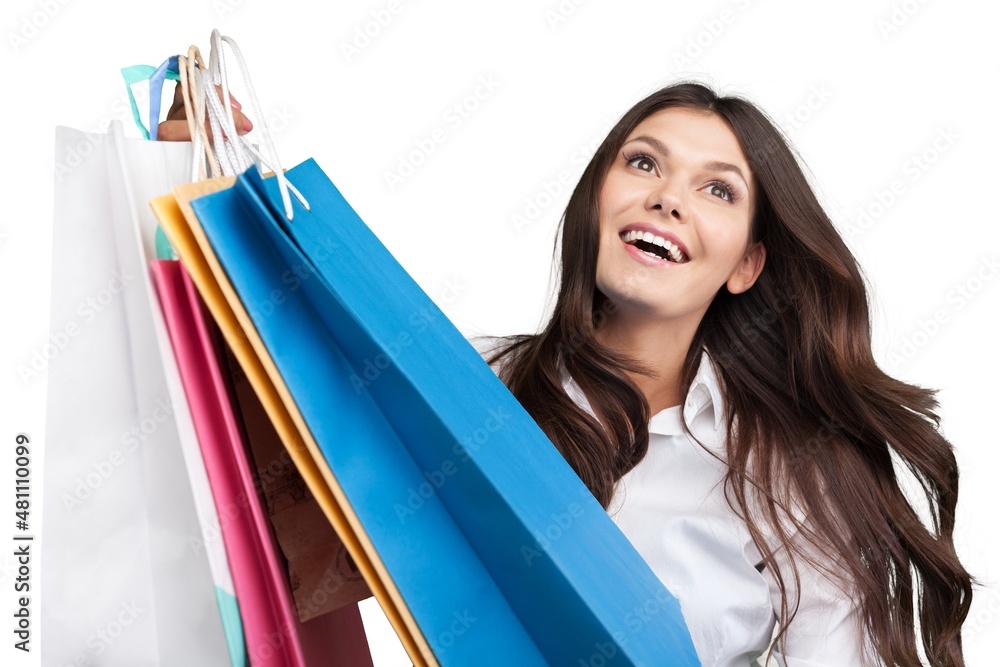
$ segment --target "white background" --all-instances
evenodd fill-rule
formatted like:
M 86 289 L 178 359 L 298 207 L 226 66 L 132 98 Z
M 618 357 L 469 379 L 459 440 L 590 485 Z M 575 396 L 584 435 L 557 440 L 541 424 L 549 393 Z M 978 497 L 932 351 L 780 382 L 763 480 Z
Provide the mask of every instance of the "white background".
M 390 2 L 317 3 L 300 0 L 182 0 L 153 4 L 106 0 L 6 0 L 0 20 L 4 142 L 0 226 L 0 291 L 3 295 L 0 421 L 0 540 L 9 545 L 13 529 L 13 440 L 19 431 L 33 436 L 35 480 L 44 466 L 45 378 L 24 378 L 18 369 L 47 343 L 55 125 L 97 130 L 110 118 L 130 124 L 120 67 L 156 63 L 194 43 L 206 50 L 213 26 L 234 37 L 243 49 L 286 167 L 314 156 L 376 233 L 464 333 L 535 331 L 546 311 L 555 228 L 570 189 L 547 196 L 562 170 L 573 184 L 608 127 L 634 102 L 660 86 L 686 76 L 755 101 L 784 127 L 802 156 L 818 193 L 865 269 L 872 289 L 875 351 L 886 370 L 912 383 L 939 389 L 943 431 L 957 448 L 963 478 L 955 542 L 966 565 L 983 583 L 964 634 L 969 665 L 993 665 L 1000 648 L 1000 555 L 997 536 L 997 335 L 1000 278 L 991 267 L 999 251 L 997 85 L 1000 62 L 997 3 L 846 0 L 822 5 L 788 0 L 684 2 L 533 2 L 475 3 L 441 0 Z M 38 665 L 38 633 L 29 656 L 12 649 L 13 546 L 0 547 L 0 653 L 4 665 Z M 386 179 L 438 127 L 446 136 L 403 183 L 390 187 Z M 377 665 L 408 665 L 384 624 L 371 632 Z M 480 79 L 497 83 L 459 125 L 448 109 L 476 93 Z M 39 528 L 42 486 L 36 481 L 32 521 Z M 37 557 L 32 570 L 37 593 L 40 571 Z M 378 608 L 367 606 L 368 619 L 378 621 Z M 943 324 L 928 326 L 937 312 Z

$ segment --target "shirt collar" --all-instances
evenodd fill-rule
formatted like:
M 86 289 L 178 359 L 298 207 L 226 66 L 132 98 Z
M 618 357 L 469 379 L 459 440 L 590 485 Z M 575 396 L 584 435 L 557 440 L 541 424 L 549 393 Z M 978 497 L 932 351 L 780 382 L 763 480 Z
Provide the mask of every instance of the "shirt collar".
M 699 412 L 710 407 L 715 415 L 713 424 L 716 431 L 720 428 L 724 414 L 724 405 L 720 381 L 716 373 L 714 365 L 707 351 L 703 349 L 700 357 L 698 369 L 689 389 L 685 401 L 684 408 L 689 417 L 689 423 Z
M 650 433 L 665 435 L 675 435 L 681 433 L 678 410 L 682 410 L 688 425 L 705 409 L 711 408 L 713 412 L 713 423 L 715 431 L 719 430 L 724 414 L 724 407 L 719 379 L 707 351 L 703 349 L 696 374 L 690 386 L 682 406 L 668 408 L 652 416 L 648 425 Z M 569 397 L 593 417 L 594 412 L 588 400 L 577 383 L 569 374 L 564 365 L 560 364 L 560 370 L 564 389 Z

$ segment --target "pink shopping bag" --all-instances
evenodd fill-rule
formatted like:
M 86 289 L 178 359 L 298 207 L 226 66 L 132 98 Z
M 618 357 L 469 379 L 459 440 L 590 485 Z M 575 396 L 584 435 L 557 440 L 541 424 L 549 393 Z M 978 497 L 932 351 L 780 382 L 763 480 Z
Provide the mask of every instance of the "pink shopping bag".
M 262 407 L 243 392 L 237 398 L 220 336 L 203 305 L 189 276 L 177 260 L 159 260 L 152 262 L 152 271 L 204 460 L 220 522 L 221 534 L 232 575 L 251 664 L 269 667 L 306 667 L 310 665 L 373 665 L 356 600 L 367 597 L 367 588 L 348 577 L 335 576 L 322 597 L 315 595 L 297 608 L 288 579 L 284 558 L 270 520 L 275 505 L 260 497 L 257 488 L 259 481 L 244 423 L 253 424 L 256 433 L 270 427 Z M 316 614 L 334 595 L 351 602 L 333 611 Z M 317 507 L 322 527 L 332 531 Z M 337 552 L 329 555 L 336 564 Z

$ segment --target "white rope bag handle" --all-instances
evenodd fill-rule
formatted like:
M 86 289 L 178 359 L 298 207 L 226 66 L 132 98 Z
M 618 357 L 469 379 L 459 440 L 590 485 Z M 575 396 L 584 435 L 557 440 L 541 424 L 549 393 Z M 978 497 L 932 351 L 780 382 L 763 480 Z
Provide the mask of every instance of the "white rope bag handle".
M 198 48 L 192 45 L 188 50 L 187 57 L 178 55 L 178 67 L 186 118 L 191 138 L 193 155 L 191 181 L 198 181 L 225 175 L 219 163 L 205 124 L 206 93 L 202 76 L 205 66 L 204 60 Z
M 273 172 L 278 183 L 286 218 L 292 221 L 293 215 L 290 194 L 294 196 L 308 212 L 309 203 L 287 178 L 282 167 L 244 59 L 235 41 L 215 29 L 212 33 L 212 42 L 209 62 L 208 73 L 201 72 L 201 97 L 208 102 L 208 115 L 220 168 L 226 176 L 241 173 L 255 163 L 262 173 L 264 166 Z M 232 109 L 229 103 L 229 85 L 223 43 L 228 44 L 233 52 L 249 98 L 247 103 L 258 121 L 256 126 L 259 130 L 266 155 L 262 154 L 245 135 L 238 134 Z M 207 89 L 215 85 L 221 86 L 222 98 Z M 204 78 L 211 75 L 211 86 Z

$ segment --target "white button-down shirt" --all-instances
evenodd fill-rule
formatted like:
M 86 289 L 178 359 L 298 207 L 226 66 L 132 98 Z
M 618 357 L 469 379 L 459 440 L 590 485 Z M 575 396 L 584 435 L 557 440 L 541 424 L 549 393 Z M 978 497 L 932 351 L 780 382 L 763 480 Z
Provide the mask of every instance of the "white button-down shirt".
M 703 667 L 746 667 L 765 654 L 773 635 L 782 597 L 770 570 L 780 566 L 790 598 L 794 601 L 794 580 L 781 550 L 775 563 L 759 572 L 755 566 L 762 561 L 745 522 L 734 513 L 724 497 L 723 481 L 726 471 L 725 429 L 722 390 L 706 352 L 682 406 L 668 408 L 651 417 L 648 426 L 650 437 L 648 453 L 638 465 L 620 480 L 607 512 L 678 601 Z M 837 586 L 806 563 L 799 563 L 801 597 L 797 614 L 789 630 L 784 654 L 775 650 L 774 658 L 781 667 L 856 667 L 878 663 L 865 657 L 857 607 Z M 594 413 L 585 395 L 564 369 L 563 386 L 569 396 L 587 412 Z M 479 339 L 472 341 L 485 357 L 495 342 Z M 693 441 L 681 428 L 682 415 L 693 433 L 710 451 Z
M 665 585 L 677 597 L 703 667 L 745 667 L 765 653 L 774 633 L 776 614 L 780 612 L 781 595 L 769 568 L 756 569 L 761 560 L 746 523 L 729 508 L 722 485 L 726 470 L 725 428 L 722 390 L 708 355 L 703 351 L 698 370 L 682 406 L 668 408 L 651 417 L 649 451 L 642 461 L 618 482 L 608 513 Z M 873 663 L 865 660 L 857 607 L 834 584 L 805 562 L 799 565 L 802 594 L 797 615 L 789 629 L 786 653 L 774 652 L 775 661 L 784 667 L 854 667 Z M 571 398 L 593 415 L 590 404 L 574 381 L 564 372 L 564 387 Z M 780 554 L 776 566 L 780 567 L 790 593 L 795 594 L 790 567 Z M 705 449 L 684 432 L 681 423 L 682 416 Z

